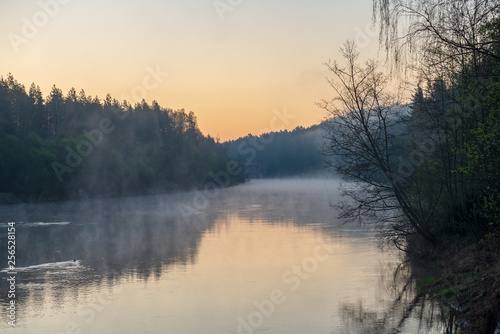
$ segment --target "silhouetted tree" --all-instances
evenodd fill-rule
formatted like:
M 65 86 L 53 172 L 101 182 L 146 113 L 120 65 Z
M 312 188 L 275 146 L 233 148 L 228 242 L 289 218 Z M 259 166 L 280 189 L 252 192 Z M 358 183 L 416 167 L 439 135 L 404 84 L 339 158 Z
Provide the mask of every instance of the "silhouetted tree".
M 407 113 L 404 108 L 399 107 L 396 99 L 387 92 L 387 78 L 379 71 L 377 62 L 368 61 L 365 66 L 359 66 L 358 61 L 359 54 L 353 42 L 346 42 L 340 52 L 347 62 L 343 67 L 335 61 L 326 64 L 333 77 L 329 82 L 337 96 L 330 101 L 324 100 L 318 105 L 328 111 L 330 118 L 327 136 L 329 142 L 325 152 L 329 155 L 337 158 L 329 164 L 337 172 L 344 176 L 346 180 L 356 182 L 355 186 L 344 189 L 343 193 L 353 201 L 343 203 L 340 207 L 342 217 L 351 220 L 363 220 L 369 217 L 386 231 L 386 236 L 399 245 L 403 243 L 405 236 L 416 233 L 433 243 L 437 242 L 430 223 L 435 205 L 433 200 L 439 199 L 440 191 L 436 191 L 433 199 L 416 198 L 411 191 L 412 183 L 402 176 L 399 165 L 400 152 L 398 148 L 395 130 L 402 123 L 402 119 Z

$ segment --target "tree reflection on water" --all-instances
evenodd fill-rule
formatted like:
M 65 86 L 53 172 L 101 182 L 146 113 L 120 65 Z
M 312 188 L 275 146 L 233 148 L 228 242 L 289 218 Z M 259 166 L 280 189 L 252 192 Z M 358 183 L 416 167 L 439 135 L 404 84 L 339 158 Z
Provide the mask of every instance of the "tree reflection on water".
M 381 279 L 377 282 L 381 285 L 377 291 L 387 291 L 387 296 L 377 296 L 377 305 L 375 309 L 364 305 L 361 299 L 354 303 L 343 303 L 339 308 L 339 313 L 348 333 L 370 333 L 375 334 L 402 333 L 454 333 L 457 329 L 452 311 L 447 307 L 427 294 L 417 290 L 417 279 L 408 263 L 402 263 L 395 265 L 390 265 L 381 268 Z M 412 327 L 411 332 L 407 328 Z

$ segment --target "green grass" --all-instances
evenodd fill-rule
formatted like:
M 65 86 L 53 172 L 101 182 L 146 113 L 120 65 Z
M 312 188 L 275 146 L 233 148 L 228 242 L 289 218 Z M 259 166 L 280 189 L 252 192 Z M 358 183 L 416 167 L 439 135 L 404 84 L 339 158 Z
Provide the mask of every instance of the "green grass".
M 454 296 L 455 296 L 455 292 L 451 289 L 443 289 L 439 291 L 438 291 L 436 295 L 437 298 L 442 298 L 442 297 L 446 298 L 450 298 Z
M 435 282 L 439 279 L 433 276 L 428 276 L 430 277 L 427 277 L 418 281 L 417 284 L 418 288 L 421 289 L 431 284 L 435 283 Z

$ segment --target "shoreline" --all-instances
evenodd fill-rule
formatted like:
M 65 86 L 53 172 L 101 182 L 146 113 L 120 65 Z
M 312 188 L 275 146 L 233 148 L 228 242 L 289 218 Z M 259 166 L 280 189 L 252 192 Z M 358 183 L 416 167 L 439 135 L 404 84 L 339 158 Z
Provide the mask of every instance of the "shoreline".
M 454 323 L 458 328 L 460 333 L 492 333 L 496 334 L 500 333 L 500 254 L 494 245 L 498 245 L 498 240 L 490 240 L 481 244 L 471 242 L 447 247 L 441 250 L 438 255 L 433 258 L 426 258 L 419 255 L 413 256 L 410 260 L 412 267 L 421 266 L 425 260 L 425 266 L 432 274 L 417 281 L 417 286 L 420 291 L 445 304 L 452 310 Z

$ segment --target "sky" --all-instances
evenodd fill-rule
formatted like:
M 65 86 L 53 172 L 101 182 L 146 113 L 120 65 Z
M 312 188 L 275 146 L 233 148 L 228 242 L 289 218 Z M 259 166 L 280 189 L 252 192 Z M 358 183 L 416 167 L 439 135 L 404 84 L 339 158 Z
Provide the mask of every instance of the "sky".
M 323 63 L 331 59 L 339 59 L 339 48 L 348 39 L 356 40 L 363 57 L 376 57 L 378 50 L 378 32 L 372 25 L 372 0 L 265 0 L 64 0 L 0 0 L 0 75 L 6 76 L 10 71 L 16 79 L 27 87 L 33 82 L 39 85 L 46 97 L 54 84 L 66 94 L 73 86 L 78 92 L 83 88 L 87 94 L 103 99 L 107 93 L 120 101 L 139 102 L 143 98 L 150 104 L 154 99 L 163 107 L 193 111 L 197 117 L 201 132 L 224 140 L 235 139 L 249 133 L 258 134 L 271 130 L 293 129 L 297 126 L 310 126 L 323 120 L 327 113 L 314 104 L 322 99 L 332 99 L 333 93 L 326 80 L 328 72 Z M 276 113 L 289 115 L 275 122 Z

